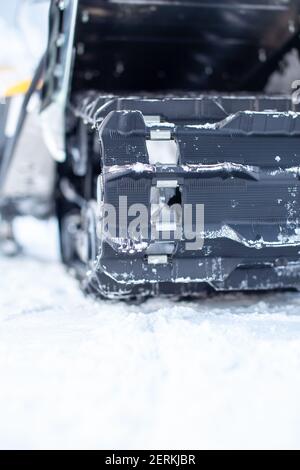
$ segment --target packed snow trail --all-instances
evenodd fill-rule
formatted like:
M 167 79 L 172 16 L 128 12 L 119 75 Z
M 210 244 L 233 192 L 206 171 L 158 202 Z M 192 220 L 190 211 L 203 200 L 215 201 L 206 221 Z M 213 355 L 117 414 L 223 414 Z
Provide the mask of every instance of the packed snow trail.
M 255 296 L 233 295 L 217 296 L 195 302 L 177 302 L 155 299 L 139 306 L 122 303 L 95 302 L 82 296 L 76 282 L 66 273 L 57 256 L 55 225 L 46 223 L 39 224 L 30 220 L 19 224 L 18 236 L 26 249 L 22 257 L 14 259 L 0 258 L 0 448 L 228 448 L 300 448 L 300 295 L 288 293 Z M 0 48 L 0 65 L 16 66 L 23 72 L 32 63 L 24 52 L 25 41 L 17 35 L 12 35 L 0 17 L 0 26 L 11 48 Z M 269 91 L 289 91 L 294 76 L 276 75 L 270 82 Z M 295 57 L 290 57 L 290 69 L 297 79 Z M 2 74 L 2 86 L 9 79 Z
M 83 296 L 76 283 L 58 262 L 55 244 L 55 226 L 51 223 L 35 223 L 30 220 L 18 225 L 19 238 L 27 249 L 22 257 L 14 259 L 0 258 L 1 279 L 0 296 L 0 448 L 125 448 L 300 448 L 300 296 L 292 293 L 255 296 L 237 295 L 221 295 L 193 302 L 175 302 L 156 298 L 141 305 L 129 305 L 123 302 L 96 302 Z

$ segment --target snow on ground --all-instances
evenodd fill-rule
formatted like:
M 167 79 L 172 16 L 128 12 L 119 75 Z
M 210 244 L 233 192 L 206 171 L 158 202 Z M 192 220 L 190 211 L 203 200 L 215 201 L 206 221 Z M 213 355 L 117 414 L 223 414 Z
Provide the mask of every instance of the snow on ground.
M 124 303 L 98 302 L 85 298 L 74 281 L 57 260 L 55 224 L 26 221 L 18 224 L 19 237 L 27 250 L 22 257 L 14 259 L 0 258 L 1 283 L 0 288 L 0 448 L 239 448 L 300 448 L 300 296 L 292 293 L 255 296 L 237 295 L 224 295 L 193 302 L 176 302 L 156 298 L 139 306 Z

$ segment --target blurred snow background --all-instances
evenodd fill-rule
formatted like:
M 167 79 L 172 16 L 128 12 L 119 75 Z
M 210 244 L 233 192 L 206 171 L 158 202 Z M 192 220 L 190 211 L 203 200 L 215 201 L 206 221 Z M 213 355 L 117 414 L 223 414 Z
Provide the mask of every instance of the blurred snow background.
M 46 46 L 47 40 L 48 19 L 47 16 L 49 4 L 48 0 L 11 0 L 7 2 L 2 1 L 0 7 L 0 31 L 2 39 L 2 43 L 0 47 L 0 96 L 5 89 L 18 81 L 30 79 L 35 68 Z
M 300 448 L 300 296 L 294 293 L 259 295 L 220 295 L 193 302 L 175 302 L 156 298 L 139 306 L 122 303 L 98 302 L 85 298 L 74 281 L 59 262 L 55 221 L 43 222 L 26 219 L 17 223 L 18 238 L 25 248 L 23 256 L 15 259 L 0 259 L 0 448 L 149 448 Z M 0 48 L 1 64 L 10 61 L 19 63 L 23 60 L 26 33 L 16 31 L 15 2 L 1 2 L 0 29 L 10 47 Z

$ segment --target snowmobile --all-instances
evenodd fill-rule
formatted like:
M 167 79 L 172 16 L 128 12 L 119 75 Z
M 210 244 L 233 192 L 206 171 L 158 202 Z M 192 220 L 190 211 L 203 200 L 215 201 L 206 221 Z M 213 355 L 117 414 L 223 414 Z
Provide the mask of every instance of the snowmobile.
M 16 113 L 15 96 L 2 106 L 0 122 L 1 164 L 0 169 L 0 209 L 3 223 L 10 227 L 17 215 L 48 217 L 55 214 L 58 220 L 62 261 L 76 274 L 85 292 L 102 298 L 117 299 L 143 298 L 159 294 L 193 297 L 209 289 L 216 291 L 251 291 L 300 288 L 300 130 L 299 83 L 290 84 L 287 90 L 269 91 L 272 77 L 285 73 L 289 56 L 293 56 L 299 66 L 300 1 L 296 0 L 84 0 L 53 0 L 50 5 L 48 46 L 29 88 Z M 34 129 L 39 129 L 35 139 L 29 138 Z M 6 237 L 12 237 L 12 230 L 5 230 Z

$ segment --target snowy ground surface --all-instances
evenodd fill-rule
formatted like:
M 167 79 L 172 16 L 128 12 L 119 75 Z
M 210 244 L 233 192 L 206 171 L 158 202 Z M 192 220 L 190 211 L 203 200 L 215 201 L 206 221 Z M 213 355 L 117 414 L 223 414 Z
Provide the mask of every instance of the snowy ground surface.
M 180 303 L 158 299 L 150 301 L 140 306 L 121 303 L 95 302 L 84 297 L 75 282 L 57 261 L 55 224 L 51 223 L 34 223 L 30 220 L 19 224 L 18 232 L 27 252 L 21 257 L 13 260 L 0 258 L 1 281 L 0 286 L 0 448 L 272 448 L 300 448 L 300 296 L 292 293 L 257 296 L 231 295 Z

